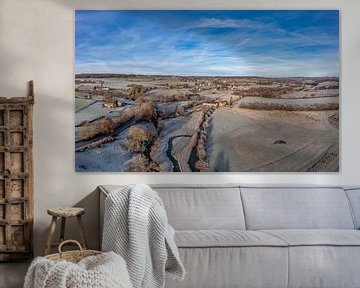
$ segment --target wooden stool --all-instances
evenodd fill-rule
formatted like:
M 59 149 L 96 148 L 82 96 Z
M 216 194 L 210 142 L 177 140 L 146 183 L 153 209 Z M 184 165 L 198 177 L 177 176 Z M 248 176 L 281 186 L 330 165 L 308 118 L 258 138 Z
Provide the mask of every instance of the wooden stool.
M 45 254 L 46 255 L 50 254 L 52 247 L 56 247 L 62 242 L 64 241 L 65 226 L 66 222 L 66 218 L 73 217 L 77 217 L 78 222 L 80 229 L 80 237 L 82 246 L 85 250 L 87 246 L 86 242 L 84 226 L 81 217 L 85 212 L 84 208 L 72 207 L 74 208 L 51 208 L 47 210 L 47 213 L 52 216 L 51 224 L 46 247 Z M 60 243 L 53 243 L 52 242 L 53 238 L 56 227 L 58 217 L 62 218 L 61 219 Z

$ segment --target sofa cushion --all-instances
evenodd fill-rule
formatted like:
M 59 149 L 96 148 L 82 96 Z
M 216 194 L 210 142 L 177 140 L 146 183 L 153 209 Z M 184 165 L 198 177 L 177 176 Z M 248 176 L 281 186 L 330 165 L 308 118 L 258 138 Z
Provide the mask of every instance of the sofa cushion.
M 263 232 L 278 238 L 286 242 L 290 246 L 321 246 L 325 245 L 338 246 L 360 246 L 360 231 L 356 230 L 340 229 L 333 230 L 333 229 L 309 229 L 303 230 L 261 230 Z
M 245 230 L 245 223 L 239 187 L 214 187 L 154 187 L 163 201 L 168 218 L 169 223 L 177 230 L 212 230 L 221 229 L 225 230 L 230 229 L 241 230 Z
M 342 188 L 286 188 L 282 187 L 278 188 L 245 188 L 241 187 L 241 195 L 243 203 L 247 229 L 252 230 L 281 229 L 354 229 L 354 224 L 348 199 L 345 192 Z
M 175 238 L 178 247 L 229 247 L 229 246 L 233 247 L 274 246 L 287 247 L 288 245 L 286 242 L 278 238 L 263 232 L 257 231 L 231 230 L 184 230 L 182 231 L 176 231 Z
M 333 229 L 317 230 L 268 230 L 264 232 L 283 240 L 289 244 L 289 288 L 300 288 L 307 287 L 330 288 L 348 287 L 354 288 L 359 287 L 360 279 L 360 267 L 359 263 L 360 255 L 360 231 L 344 229 L 333 230 Z
M 302 288 L 306 287 L 327 288 L 337 288 L 341 287 L 352 288 L 360 288 L 360 249 L 356 246 L 293 246 L 288 248 L 289 250 L 289 288 Z
M 237 288 L 243 287 L 254 288 L 287 288 L 288 280 L 288 247 L 210 247 L 206 248 L 179 248 L 180 257 L 184 266 L 186 271 L 186 275 L 184 281 L 179 281 L 173 280 L 170 276 L 166 280 L 166 288 L 226 288 L 230 287 Z
M 209 230 L 215 229 L 224 230 L 228 229 L 241 230 L 245 230 L 245 223 L 240 194 L 240 188 L 237 186 L 226 187 L 216 186 L 192 185 L 164 186 L 151 185 L 152 188 L 157 191 L 163 202 L 167 215 L 169 223 L 177 230 L 194 230 L 198 229 Z M 110 193 L 125 186 L 117 185 L 102 185 L 101 188 L 105 193 Z

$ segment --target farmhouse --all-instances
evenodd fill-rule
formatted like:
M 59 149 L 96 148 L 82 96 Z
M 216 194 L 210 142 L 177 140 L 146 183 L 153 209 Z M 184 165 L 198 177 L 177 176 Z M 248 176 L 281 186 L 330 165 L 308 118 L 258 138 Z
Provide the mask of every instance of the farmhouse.
M 95 85 L 94 90 L 99 91 L 108 91 L 111 89 L 109 87 L 97 86 L 96 87 Z
M 205 102 L 204 101 L 203 106 L 212 107 L 217 107 L 218 105 L 218 103 L 214 102 Z
M 114 103 L 105 103 L 104 102 L 103 107 L 110 108 L 114 108 L 118 106 Z

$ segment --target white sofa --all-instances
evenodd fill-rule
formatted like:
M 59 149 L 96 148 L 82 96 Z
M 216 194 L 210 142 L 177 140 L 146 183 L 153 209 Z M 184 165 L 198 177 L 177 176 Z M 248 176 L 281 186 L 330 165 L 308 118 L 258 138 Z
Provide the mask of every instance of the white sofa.
M 177 282 L 169 279 L 166 284 L 166 288 L 225 288 L 229 287 L 286 288 L 340 288 L 344 287 L 351 288 L 360 287 L 360 230 L 360 189 L 344 189 L 340 187 L 255 187 L 233 185 L 229 186 L 153 186 L 163 200 L 169 222 L 176 230 L 176 239 L 187 274 L 184 282 Z M 103 214 L 103 201 L 117 186 L 100 186 L 100 218 Z

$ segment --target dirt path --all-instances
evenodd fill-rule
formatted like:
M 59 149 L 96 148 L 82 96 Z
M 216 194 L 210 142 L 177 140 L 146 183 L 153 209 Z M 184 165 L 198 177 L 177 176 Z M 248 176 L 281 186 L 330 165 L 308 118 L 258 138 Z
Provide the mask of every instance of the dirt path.
M 173 172 L 184 172 L 184 163 L 180 163 L 182 162 L 181 160 L 179 164 L 179 162 L 172 154 L 173 144 L 173 140 L 180 137 L 192 137 L 192 135 L 177 135 L 170 138 L 169 137 L 168 143 L 168 147 L 166 153 L 167 157 L 169 158 L 173 165 Z M 185 166 L 189 165 L 186 162 Z

